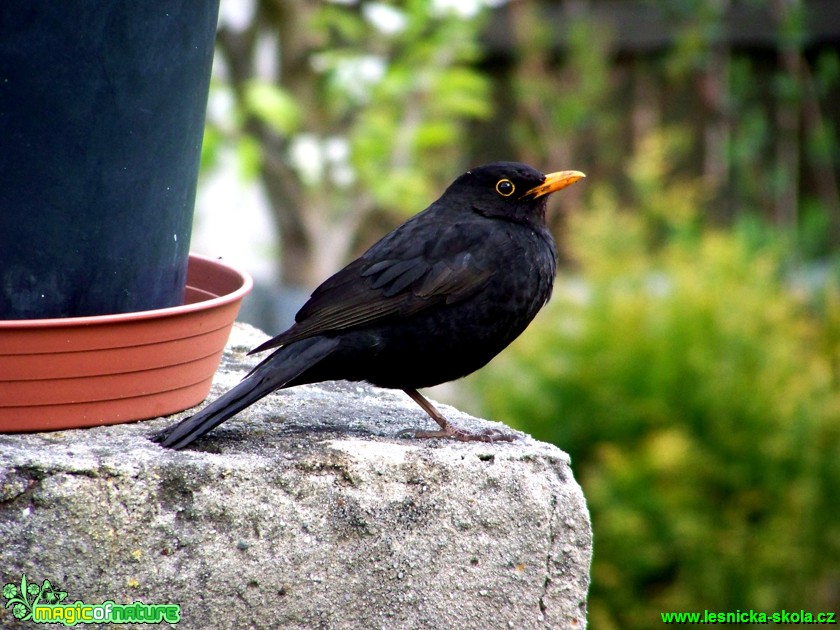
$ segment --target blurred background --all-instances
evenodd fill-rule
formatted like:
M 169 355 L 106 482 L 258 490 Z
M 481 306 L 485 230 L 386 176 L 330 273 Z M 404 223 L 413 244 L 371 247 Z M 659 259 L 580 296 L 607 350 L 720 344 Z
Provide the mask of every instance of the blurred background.
M 259 284 L 240 317 L 274 334 L 283 329 L 314 286 L 391 229 L 435 199 L 455 176 L 474 165 L 502 159 L 524 161 L 542 170 L 582 169 L 589 179 L 552 197 L 550 222 L 561 249 L 562 264 L 553 300 L 521 338 L 482 372 L 433 394 L 482 416 L 502 420 L 568 451 L 592 513 L 595 547 L 589 614 L 593 629 L 642 628 L 661 623 L 659 611 L 840 610 L 840 3 L 836 0 L 413 0 L 405 1 L 222 0 L 192 250 L 239 264 L 253 273 Z

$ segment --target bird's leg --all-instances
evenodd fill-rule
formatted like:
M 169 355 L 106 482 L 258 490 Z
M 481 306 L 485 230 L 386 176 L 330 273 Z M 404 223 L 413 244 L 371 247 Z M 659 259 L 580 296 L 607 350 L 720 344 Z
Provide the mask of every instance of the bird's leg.
M 489 429 L 479 432 L 471 432 L 454 427 L 430 402 L 415 389 L 404 389 L 403 391 L 410 397 L 442 428 L 438 431 L 427 431 L 409 430 L 401 432 L 400 436 L 419 438 L 450 438 L 462 441 L 479 441 L 484 442 L 507 441 L 513 441 L 518 437 L 513 434 L 493 429 Z

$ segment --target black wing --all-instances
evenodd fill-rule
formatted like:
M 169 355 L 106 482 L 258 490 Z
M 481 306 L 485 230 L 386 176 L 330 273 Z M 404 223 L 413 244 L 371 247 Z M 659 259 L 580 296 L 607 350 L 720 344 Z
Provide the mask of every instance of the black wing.
M 470 252 L 482 238 L 473 221 L 463 222 L 442 221 L 427 210 L 382 239 L 361 256 L 321 284 L 296 315 L 296 323 L 289 329 L 251 351 L 255 353 L 324 333 L 340 331 L 383 322 L 394 317 L 406 317 L 443 304 L 454 303 L 476 293 L 496 271 L 486 264 L 482 265 Z

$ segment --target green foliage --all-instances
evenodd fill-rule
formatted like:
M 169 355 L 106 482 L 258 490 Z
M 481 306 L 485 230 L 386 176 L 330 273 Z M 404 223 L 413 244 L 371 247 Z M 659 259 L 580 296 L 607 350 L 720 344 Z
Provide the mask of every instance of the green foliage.
M 488 417 L 502 418 L 569 451 L 592 512 L 595 544 L 589 623 L 600 629 L 652 627 L 664 610 L 832 609 L 840 555 L 840 524 L 835 520 L 840 498 L 840 367 L 840 289 L 829 285 L 816 301 L 786 278 L 784 243 L 765 234 L 757 239 L 698 226 L 699 184 L 680 180 L 668 171 L 669 153 L 681 140 L 664 134 L 650 138 L 631 167 L 637 213 L 621 210 L 610 187 L 593 185 L 591 211 L 570 221 L 569 246 L 580 268 L 558 281 L 552 303 L 522 338 L 471 382 L 481 391 Z
M 222 138 L 235 139 L 245 175 L 260 175 L 261 142 L 280 148 L 280 157 L 298 174 L 306 202 L 314 207 L 350 207 L 368 202 L 369 207 L 406 214 L 418 211 L 417 199 L 429 199 L 460 167 L 466 122 L 490 115 L 488 81 L 473 65 L 480 52 L 477 42 L 482 17 L 432 9 L 425 0 L 396 4 L 379 2 L 319 4 L 304 10 L 305 3 L 293 3 L 306 17 L 306 33 L 297 33 L 294 44 L 264 34 L 261 23 L 252 24 L 255 35 L 278 47 L 277 56 L 296 55 L 301 58 L 294 77 L 280 75 L 272 79 L 249 77 L 233 87 L 219 80 L 212 85 L 213 96 L 223 94 L 233 105 L 222 110 L 221 120 L 212 119 L 204 165 L 209 166 Z M 305 164 L 295 151 L 302 141 L 307 147 Z M 338 159 L 328 153 L 340 143 L 344 147 Z
M 514 89 L 510 97 L 515 100 L 519 111 L 505 123 L 525 161 L 537 164 L 551 164 L 561 156 L 568 160 L 569 148 L 580 145 L 580 153 L 588 153 L 587 146 L 615 146 L 625 140 L 619 136 L 620 110 L 609 106 L 608 99 L 612 92 L 611 62 L 612 46 L 611 35 L 607 27 L 585 16 L 574 18 L 564 25 L 567 36 L 565 60 L 560 70 L 553 65 L 550 44 L 552 31 L 557 28 L 537 10 L 521 15 L 518 31 L 520 65 L 514 79 Z M 600 168 L 613 166 L 613 156 L 620 155 L 620 151 L 599 151 Z
M 272 83 L 256 79 L 251 79 L 244 85 L 243 94 L 243 105 L 246 110 L 264 122 L 277 133 L 283 135 L 293 134 L 299 127 L 302 118 L 299 106 L 295 101 L 292 96 L 280 87 Z
M 426 2 L 410 2 L 404 8 L 405 28 L 388 43 L 391 51 L 381 79 L 371 86 L 368 102 L 349 131 L 352 164 L 363 188 L 381 206 L 407 215 L 418 211 L 418 199 L 434 199 L 442 183 L 451 179 L 451 172 L 460 170 L 462 154 L 459 148 L 465 141 L 465 121 L 489 116 L 490 109 L 487 79 L 471 66 L 479 52 L 476 44 L 480 19 L 463 19 L 457 15 L 430 11 Z

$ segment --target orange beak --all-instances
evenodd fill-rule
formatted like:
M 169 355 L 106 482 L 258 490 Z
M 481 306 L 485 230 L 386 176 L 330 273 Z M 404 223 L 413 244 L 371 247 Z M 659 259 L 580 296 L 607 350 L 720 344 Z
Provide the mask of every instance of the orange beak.
M 524 196 L 530 195 L 536 198 L 553 193 L 566 187 L 586 177 L 584 173 L 572 170 L 549 173 L 543 183 L 527 191 Z

